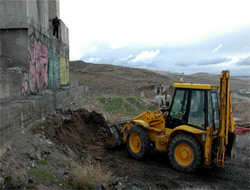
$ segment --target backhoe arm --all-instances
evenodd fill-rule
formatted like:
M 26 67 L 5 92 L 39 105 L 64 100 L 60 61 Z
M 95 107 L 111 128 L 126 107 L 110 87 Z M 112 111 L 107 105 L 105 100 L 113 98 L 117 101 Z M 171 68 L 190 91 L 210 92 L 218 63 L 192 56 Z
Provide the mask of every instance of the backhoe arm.
M 233 147 L 234 142 L 235 140 L 235 136 L 231 134 L 234 134 L 235 127 L 234 124 L 232 109 L 232 100 L 230 87 L 229 82 L 230 75 L 229 77 L 229 71 L 223 71 L 221 72 L 220 81 L 220 89 L 219 100 L 220 104 L 219 107 L 220 113 L 219 126 L 218 143 L 217 162 L 217 166 L 220 167 L 224 167 L 224 163 L 226 151 L 226 147 L 229 143 L 230 145 L 230 152 Z M 229 133 L 231 133 L 230 135 L 230 139 L 227 137 L 229 137 Z

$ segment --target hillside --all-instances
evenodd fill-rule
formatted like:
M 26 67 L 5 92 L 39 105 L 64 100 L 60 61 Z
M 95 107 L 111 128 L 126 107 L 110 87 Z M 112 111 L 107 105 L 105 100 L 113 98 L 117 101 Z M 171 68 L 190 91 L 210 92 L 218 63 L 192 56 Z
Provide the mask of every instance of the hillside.
M 89 63 L 81 61 L 71 61 L 70 64 L 70 70 L 72 85 L 86 84 L 95 88 L 99 90 L 103 93 L 133 94 L 139 95 L 137 94 L 140 92 L 146 91 L 150 89 L 154 89 L 154 86 L 158 84 L 164 84 L 171 85 L 175 82 L 178 82 L 180 78 L 184 78 L 184 82 L 200 83 L 205 84 L 219 84 L 219 77 L 221 76 L 207 73 L 198 73 L 190 75 L 186 75 L 177 73 L 176 74 L 163 71 L 156 71 L 126 67 L 117 66 L 104 64 L 97 64 Z M 250 88 L 250 81 L 246 79 L 245 80 L 235 77 L 231 77 L 230 81 L 231 89 L 234 93 L 235 92 L 243 88 Z
M 145 92 L 145 94 L 152 91 L 155 87 L 155 85 L 164 84 L 171 84 L 175 81 L 175 77 L 158 75 L 148 70 L 142 69 L 137 69 L 117 66 L 111 65 L 97 64 L 87 63 L 80 61 L 76 61 L 74 62 L 70 62 L 70 71 L 72 86 L 85 84 L 98 91 L 98 93 L 111 94 L 136 95 L 140 95 L 141 92 Z
M 183 78 L 185 82 L 204 84 L 215 84 L 219 85 L 220 75 L 216 75 L 207 73 L 197 73 L 190 75 L 186 75 L 178 73 L 172 73 L 164 71 L 156 71 L 141 69 L 102 64 L 87 63 L 82 61 L 74 61 L 70 63 L 71 86 L 86 85 L 90 86 L 87 101 L 83 107 L 90 111 L 94 110 L 103 114 L 105 118 L 111 121 L 131 118 L 136 115 L 150 108 L 152 102 L 156 94 L 155 90 L 155 86 L 159 86 L 160 84 L 171 85 L 175 82 L 179 82 L 179 78 Z M 240 89 L 250 89 L 249 80 L 245 79 L 245 80 L 235 77 L 230 77 L 230 87 L 233 93 L 233 107 L 234 115 L 241 120 L 249 121 L 250 108 L 250 98 L 247 96 L 242 96 L 237 94 Z M 117 104 L 110 107 L 109 98 L 113 98 Z M 172 96 L 174 89 L 170 87 L 168 93 Z

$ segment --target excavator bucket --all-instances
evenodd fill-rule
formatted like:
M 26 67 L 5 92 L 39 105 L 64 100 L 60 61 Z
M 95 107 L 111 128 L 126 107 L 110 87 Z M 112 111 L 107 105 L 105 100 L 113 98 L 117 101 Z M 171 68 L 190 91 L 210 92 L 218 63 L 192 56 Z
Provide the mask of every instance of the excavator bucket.
M 124 134 L 121 131 L 123 127 L 128 121 L 119 121 L 121 122 L 108 123 L 108 127 L 109 129 L 106 137 L 105 144 L 105 148 L 110 149 L 111 149 L 123 144 L 124 142 L 123 138 Z

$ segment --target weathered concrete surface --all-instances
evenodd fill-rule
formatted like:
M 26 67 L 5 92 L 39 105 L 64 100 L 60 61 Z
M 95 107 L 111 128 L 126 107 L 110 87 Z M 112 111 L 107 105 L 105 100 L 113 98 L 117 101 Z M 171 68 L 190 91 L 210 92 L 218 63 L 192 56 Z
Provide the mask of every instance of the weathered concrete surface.
M 60 9 L 58 8 L 59 6 L 59 0 L 49 0 L 49 5 L 48 3 L 49 7 L 49 18 L 53 18 L 57 15 L 60 19 Z
M 85 99 L 84 96 L 88 91 L 88 86 L 84 85 L 83 86 L 79 86 L 74 88 L 70 88 L 70 89 L 65 91 L 61 91 L 57 93 L 56 94 L 56 99 L 55 97 L 56 103 L 56 108 L 64 110 L 70 108 L 74 109 L 80 107 L 78 106 L 83 104 L 82 103 L 86 101 L 86 97 Z M 68 105 L 68 107 L 64 106 L 67 105 Z
M 19 73 L 14 77 L 12 72 L 5 72 L 1 78 L 5 77 L 6 80 L 0 80 L 0 101 L 4 99 L 12 99 L 29 94 L 36 94 L 43 90 L 50 89 L 48 88 L 57 89 L 61 87 L 69 86 L 69 42 L 68 29 L 64 23 L 60 20 L 59 35 L 59 39 L 56 39 L 53 35 L 52 19 L 57 15 L 59 16 L 59 0 L 39 0 L 35 1 L 25 0 L 0 0 L 0 69 L 7 69 L 17 67 L 21 70 L 26 69 L 24 73 Z
M 0 28 L 4 29 L 8 29 L 15 28 L 15 29 L 22 28 L 26 28 L 28 27 L 27 16 L 26 11 L 27 13 L 27 8 L 26 1 L 20 0 L 0 0 L 0 16 L 1 20 L 0 24 Z
M 28 45 L 27 36 L 28 38 L 28 29 L 17 29 L 13 30 L 11 29 L 5 30 L 0 30 L 0 36 L 2 48 L 2 52 L 1 50 L 0 55 L 10 58 L 11 62 L 3 63 L 1 63 L 1 68 L 18 67 L 27 68 L 28 70 L 29 66 L 27 63 L 28 59 L 27 49 Z
M 11 67 L 13 68 L 4 69 L 0 69 L 0 91 L 1 91 L 0 95 L 0 99 L 1 101 L 15 99 L 16 97 L 20 97 L 20 93 L 22 90 L 22 84 L 25 83 L 24 79 L 28 77 L 28 72 L 26 69 L 17 67 Z
M 41 33 L 46 36 L 50 35 L 49 34 L 49 8 L 48 1 L 46 0 L 40 0 L 36 1 L 26 1 L 27 15 L 28 23 L 34 27 Z
M 77 89 L 68 88 L 70 83 L 69 74 L 69 33 L 68 29 L 64 23 L 60 20 L 59 35 L 59 40 L 53 36 L 53 31 L 52 20 L 56 15 L 60 16 L 59 4 L 59 0 L 0 0 L 0 94 L 0 108 L 1 112 L 0 117 L 0 155 L 3 154 L 5 147 L 14 140 L 16 135 L 21 135 L 25 128 L 40 119 L 41 119 L 52 110 L 57 108 L 64 109 L 73 108 L 81 105 L 85 99 L 81 96 L 86 92 L 87 87 L 80 87 Z M 57 90 L 61 88 L 67 88 L 63 91 Z
M 0 14 L 1 18 L 0 27 L 2 29 L 10 29 L 27 28 L 31 25 L 37 29 L 44 35 L 48 36 L 49 26 L 49 5 L 47 0 L 40 0 L 36 1 L 26 0 L 1 0 L 0 3 Z M 57 7 L 53 6 L 58 10 L 59 6 Z
M 63 90 L 55 91 L 49 90 L 43 91 L 43 93 L 39 95 L 23 97 L 19 99 L 14 100 L 10 101 L 4 101 L 0 102 L 0 157 L 5 151 L 6 147 L 14 141 L 16 136 L 24 134 L 26 128 L 27 128 L 36 122 L 46 117 L 49 112 L 58 109 L 66 110 L 69 109 L 79 109 L 86 100 L 84 97 L 88 90 L 88 86 L 78 86 L 80 87 L 71 88 Z
M 9 63 L 1 64 L 1 68 L 15 67 L 19 66 L 17 67 L 29 68 L 29 66 L 27 63 L 28 58 L 27 49 L 28 45 L 28 41 L 26 40 L 28 36 L 28 30 L 26 29 L 16 29 L 14 30 L 0 30 L 1 41 L 2 47 L 4 47 L 0 53 L 0 55 L 2 55 L 11 59 L 11 63 Z
M 60 35 L 59 33 L 61 41 L 66 44 L 69 45 L 69 36 L 68 38 L 69 34 L 69 30 L 63 21 L 61 19 L 60 24 Z

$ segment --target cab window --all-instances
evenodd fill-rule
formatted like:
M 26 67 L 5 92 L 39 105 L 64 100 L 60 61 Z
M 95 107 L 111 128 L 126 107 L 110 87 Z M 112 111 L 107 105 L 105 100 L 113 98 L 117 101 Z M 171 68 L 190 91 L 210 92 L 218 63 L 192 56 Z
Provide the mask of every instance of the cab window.
M 212 127 L 213 131 L 214 129 L 214 121 L 213 108 L 212 99 L 211 92 L 209 91 L 207 91 L 208 102 L 207 106 L 208 104 L 207 108 L 208 106 L 208 126 Z
M 216 92 L 213 92 L 211 93 L 212 97 L 212 101 L 213 111 L 214 123 L 215 129 L 218 129 L 219 127 L 219 108 L 218 97 Z
M 186 112 L 187 102 L 188 94 L 188 90 L 178 89 L 175 91 L 175 95 L 174 99 L 170 113 L 170 117 L 176 119 L 180 120 L 184 120 L 185 119 L 184 116 Z
M 204 129 L 205 123 L 205 115 L 204 110 L 205 112 L 204 105 L 204 98 L 205 92 L 203 91 L 196 90 L 192 90 L 191 93 L 190 106 L 190 110 L 188 118 L 188 123 L 189 125 L 193 125 L 199 128 Z

